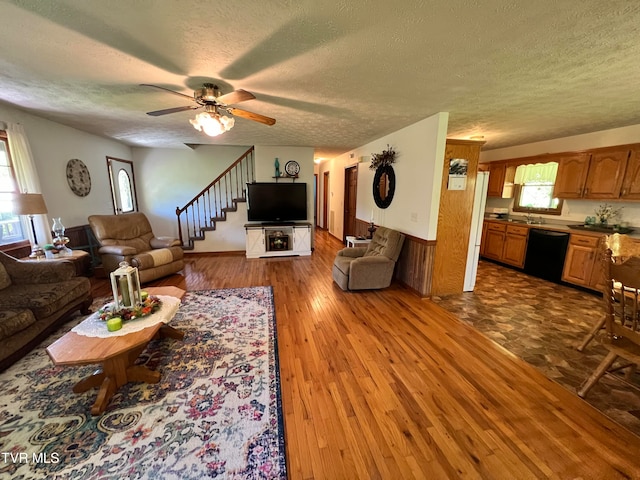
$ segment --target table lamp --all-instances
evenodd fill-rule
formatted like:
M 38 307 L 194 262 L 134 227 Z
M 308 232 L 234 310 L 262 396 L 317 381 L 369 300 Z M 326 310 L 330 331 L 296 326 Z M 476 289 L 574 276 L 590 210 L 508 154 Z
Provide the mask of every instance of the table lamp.
M 29 217 L 31 225 L 34 243 L 30 257 L 33 258 L 38 258 L 44 255 L 43 249 L 38 245 L 38 243 L 34 222 L 34 215 L 44 214 L 48 213 L 46 205 L 42 194 L 36 193 L 32 194 L 28 193 L 18 193 L 13 195 L 12 201 L 13 211 L 16 215 L 25 215 Z

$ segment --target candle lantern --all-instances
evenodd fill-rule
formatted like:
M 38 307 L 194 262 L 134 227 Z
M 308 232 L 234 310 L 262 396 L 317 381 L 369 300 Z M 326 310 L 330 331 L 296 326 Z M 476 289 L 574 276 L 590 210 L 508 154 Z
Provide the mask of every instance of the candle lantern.
M 114 271 L 110 274 L 112 290 L 114 298 L 114 308 L 117 310 L 124 307 L 133 307 L 141 303 L 141 292 L 138 269 L 129 265 L 127 261 L 119 263 L 119 268 Z

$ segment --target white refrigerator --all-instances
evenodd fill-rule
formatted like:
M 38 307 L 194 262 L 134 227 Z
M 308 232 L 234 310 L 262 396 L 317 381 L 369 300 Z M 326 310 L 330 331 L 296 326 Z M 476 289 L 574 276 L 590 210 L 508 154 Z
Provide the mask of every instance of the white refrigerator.
M 463 291 L 468 292 L 473 290 L 475 286 L 480 250 L 480 246 L 482 238 L 482 233 L 488 186 L 489 172 L 478 172 L 476 181 L 469 242 L 465 274 Z

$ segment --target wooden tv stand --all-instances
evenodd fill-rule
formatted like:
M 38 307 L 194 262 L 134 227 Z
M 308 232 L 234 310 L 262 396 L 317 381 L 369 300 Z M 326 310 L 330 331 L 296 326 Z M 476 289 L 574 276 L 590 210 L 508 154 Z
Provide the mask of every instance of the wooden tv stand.
M 283 256 L 306 256 L 311 255 L 311 224 L 307 222 L 288 222 L 284 223 L 265 223 L 245 224 L 246 236 L 246 258 L 259 258 Z

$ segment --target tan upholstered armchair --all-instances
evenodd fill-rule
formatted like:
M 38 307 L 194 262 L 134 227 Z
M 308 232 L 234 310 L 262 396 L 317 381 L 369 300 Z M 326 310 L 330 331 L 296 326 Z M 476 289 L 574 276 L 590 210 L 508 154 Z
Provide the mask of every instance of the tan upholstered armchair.
M 405 236 L 397 231 L 382 227 L 378 227 L 370 244 L 366 247 L 346 248 L 339 251 L 335 259 L 333 267 L 333 280 L 344 290 L 376 289 L 388 287 L 392 281 L 395 264 L 400 254 Z
M 184 253 L 179 241 L 171 237 L 155 237 L 147 218 L 142 212 L 117 215 L 93 215 L 88 218 L 92 230 L 100 246 L 99 250 L 104 268 L 107 274 L 118 268 L 120 262 L 125 261 L 138 268 L 141 283 L 145 283 L 177 272 L 183 269 L 184 265 L 183 259 Z

